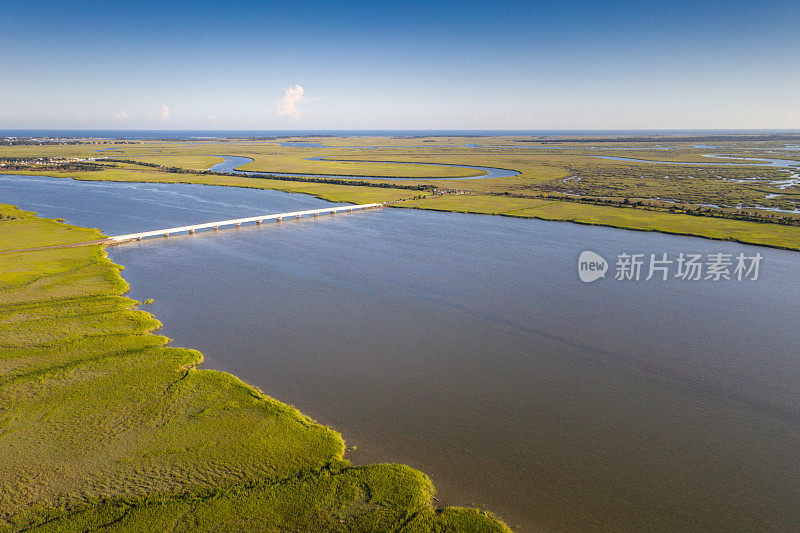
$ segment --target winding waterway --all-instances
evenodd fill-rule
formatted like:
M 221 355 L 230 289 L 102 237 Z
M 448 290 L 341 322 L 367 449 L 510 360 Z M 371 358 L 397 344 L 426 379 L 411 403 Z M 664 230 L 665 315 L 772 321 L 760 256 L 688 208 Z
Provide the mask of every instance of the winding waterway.
M 651 160 L 614 156 L 592 155 L 588 157 L 610 160 L 632 162 L 656 164 L 663 164 L 689 166 L 748 166 L 773 167 L 791 169 L 800 167 L 800 161 L 788 159 L 776 159 L 760 157 L 746 157 L 730 155 L 716 154 L 703 154 L 704 157 L 727 159 L 738 159 L 744 161 L 743 163 L 736 163 L 724 161 L 688 162 Z
M 479 506 L 494 511 L 520 531 L 594 529 L 732 530 L 793 529 L 800 521 L 800 371 L 799 254 L 726 242 L 532 220 L 394 209 L 382 210 L 147 241 L 108 249 L 138 299 L 156 298 L 146 309 L 164 322 L 164 334 L 207 355 L 205 366 L 229 371 L 343 433 L 355 462 L 396 461 L 418 467 L 433 478 L 442 503 Z M 34 177 L 0 176 L 0 200 L 112 234 L 328 205 L 316 198 L 279 192 L 194 185 L 85 182 Z M 578 281 L 577 256 L 588 248 L 611 260 L 621 253 L 761 253 L 764 257 L 758 281 Z
M 664 164 L 686 166 L 751 166 L 780 168 L 790 172 L 785 179 L 777 180 L 770 180 L 770 184 L 780 189 L 787 189 L 791 187 L 800 186 L 800 160 L 767 158 L 763 157 L 748 157 L 719 154 L 703 154 L 704 157 L 726 159 L 736 159 L 746 161 L 742 163 L 735 163 L 726 161 L 690 162 L 662 161 L 631 158 L 615 156 L 603 156 L 593 155 L 589 157 L 609 160 L 655 164 Z M 799 209 L 789 210 L 757 206 L 745 206 L 754 209 L 779 212 L 797 213 Z M 751 181 L 748 179 L 743 179 L 739 181 Z M 709 204 L 697 204 L 701 205 L 711 205 Z M 771 195 L 766 195 L 767 199 Z
M 743 160 L 742 164 L 724 161 L 688 162 L 648 160 L 616 156 L 590 155 L 589 157 L 616 161 L 687 166 L 754 166 L 780 168 L 789 171 L 800 171 L 800 161 L 790 159 L 758 158 L 713 154 L 704 154 L 704 157 Z M 236 169 L 243 165 L 253 162 L 252 158 L 240 156 L 215 155 L 225 160 L 212 166 L 209 170 L 216 172 L 227 172 L 251 175 L 269 174 L 279 176 L 310 176 L 336 179 L 341 178 L 395 180 L 414 179 L 418 180 L 423 178 L 403 177 L 366 176 L 349 176 L 337 174 L 262 172 L 241 171 Z M 512 177 L 521 174 L 517 171 L 501 168 L 454 164 L 405 162 L 399 161 L 379 161 L 385 163 L 409 165 L 428 165 L 466 168 L 485 173 L 479 176 L 448 178 L 424 178 L 426 180 L 469 180 Z M 783 188 L 796 185 L 800 182 L 800 176 L 796 172 L 789 175 L 786 180 L 780 180 L 773 182 Z M 311 161 L 352 162 L 359 162 L 370 163 L 368 161 L 332 158 L 328 156 L 316 156 L 303 159 Z
M 406 162 L 396 161 L 378 161 L 382 163 L 388 163 L 408 165 L 416 165 L 437 166 L 465 168 L 486 173 L 478 176 L 467 177 L 429 178 L 370 176 L 366 175 L 353 176 L 332 174 L 302 173 L 285 173 L 268 171 L 256 172 L 235 170 L 240 166 L 255 161 L 251 158 L 240 156 L 229 156 L 217 155 L 225 160 L 214 165 L 209 170 L 215 172 L 231 172 L 248 175 L 303 176 L 309 176 L 327 178 L 344 178 L 365 179 L 398 180 L 412 179 L 421 180 L 465 180 L 512 177 L 520 174 L 518 171 L 498 168 L 455 164 Z M 339 159 L 330 159 L 325 156 L 306 157 L 305 160 L 314 161 L 349 162 L 369 163 L 370 161 Z

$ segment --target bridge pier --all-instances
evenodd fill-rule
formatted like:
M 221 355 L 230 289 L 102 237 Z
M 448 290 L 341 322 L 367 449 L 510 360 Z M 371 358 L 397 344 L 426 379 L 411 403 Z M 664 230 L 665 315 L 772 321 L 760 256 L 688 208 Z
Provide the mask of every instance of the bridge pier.
M 384 206 L 379 204 L 364 204 L 297 211 L 250 217 L 191 225 L 117 236 L 108 238 L 111 242 L 122 242 L 135 240 L 141 241 L 146 237 L 169 237 L 173 234 L 186 234 L 193 235 L 204 229 L 212 229 L 217 232 L 221 227 L 234 226 L 238 228 L 245 224 L 253 222 L 257 225 L 263 225 L 264 221 L 274 221 L 280 223 L 286 217 L 297 219 L 301 219 L 306 215 L 312 215 L 316 218 L 326 214 L 335 216 L 339 212 L 351 212 L 362 209 L 370 209 Z

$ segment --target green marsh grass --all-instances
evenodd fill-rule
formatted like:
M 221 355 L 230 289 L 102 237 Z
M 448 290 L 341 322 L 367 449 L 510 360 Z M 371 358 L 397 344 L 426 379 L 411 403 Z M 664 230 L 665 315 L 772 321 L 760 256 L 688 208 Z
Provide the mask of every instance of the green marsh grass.
M 419 196 L 419 191 L 337 183 L 322 183 L 177 172 L 126 163 L 104 163 L 104 170 L 59 171 L 51 169 L 13 172 L 19 174 L 47 175 L 87 180 L 143 181 L 169 183 L 195 183 L 268 189 L 308 194 L 335 202 L 401 202 L 403 206 L 538 218 L 736 240 L 753 244 L 800 249 L 795 223 L 800 215 L 751 209 L 739 217 L 736 206 L 757 206 L 786 210 L 800 209 L 800 190 L 796 187 L 781 188 L 770 182 L 787 178 L 786 170 L 749 166 L 691 166 L 611 161 L 590 156 L 610 155 L 679 162 L 710 162 L 703 155 L 711 150 L 695 147 L 692 142 L 660 141 L 656 138 L 633 142 L 607 142 L 599 152 L 595 142 L 579 142 L 566 138 L 548 143 L 568 149 L 547 149 L 548 142 L 524 142 L 531 139 L 516 137 L 464 138 L 346 138 L 312 137 L 289 139 L 323 143 L 324 148 L 280 146 L 277 139 L 257 141 L 236 139 L 190 142 L 137 141 L 115 144 L 94 142 L 84 145 L 46 146 L 1 146 L 0 157 L 45 156 L 97 156 L 99 147 L 114 147 L 108 156 L 145 163 L 171 165 L 192 170 L 209 167 L 218 160 L 209 154 L 242 155 L 256 160 L 243 168 L 250 170 L 393 176 L 423 175 L 427 177 L 401 181 L 396 184 L 433 187 L 468 193 L 449 199 L 408 200 Z M 746 149 L 749 157 L 789 157 L 772 152 L 774 146 L 759 142 L 715 141 L 716 152 L 734 156 Z M 521 173 L 509 178 L 467 180 L 429 179 L 476 175 L 474 170 L 435 166 L 430 163 L 461 164 L 507 168 Z M 564 193 L 585 199 L 643 200 L 637 209 L 562 200 L 532 211 L 523 206 L 537 207 L 542 197 Z M 705 216 L 690 216 L 680 212 L 664 213 L 666 207 L 676 204 L 685 205 L 715 204 L 722 207 L 702 207 Z M 310 156 L 353 159 L 364 162 L 305 161 Z M 398 165 L 390 161 L 416 162 L 420 166 Z M 392 181 L 376 179 L 371 181 L 392 186 Z M 672 150 L 654 149 L 654 143 Z M 731 218 L 756 218 L 757 222 Z M 504 195 L 523 198 L 517 202 Z
M 434 487 L 424 474 L 401 465 L 352 466 L 344 457 L 345 447 L 341 435 L 231 375 L 201 368 L 202 354 L 194 350 L 169 346 L 169 339 L 154 333 L 161 326 L 154 317 L 138 309 L 138 302 L 123 296 L 129 286 L 98 245 L 15 252 L 22 248 L 80 242 L 98 238 L 100 231 L 70 226 L 2 204 L 0 212 L 15 218 L 0 220 L 0 531 L 124 531 L 181 530 L 202 531 L 237 530 L 442 531 L 447 530 L 508 531 L 501 521 L 479 510 L 458 508 L 436 509 L 433 504 Z

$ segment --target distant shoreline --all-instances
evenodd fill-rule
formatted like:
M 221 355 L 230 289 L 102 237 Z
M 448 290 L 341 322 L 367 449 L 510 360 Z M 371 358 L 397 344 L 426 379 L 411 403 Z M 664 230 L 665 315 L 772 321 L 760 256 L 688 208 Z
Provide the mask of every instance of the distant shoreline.
M 595 140 L 597 136 L 614 137 L 626 136 L 673 137 L 673 140 L 690 142 L 702 138 L 709 140 L 715 136 L 731 136 L 737 138 L 732 140 L 756 140 L 740 138 L 747 136 L 772 136 L 769 140 L 776 140 L 774 136 L 788 136 L 787 140 L 800 139 L 800 129 L 650 129 L 644 130 L 628 129 L 594 130 L 567 129 L 563 130 L 452 130 L 440 129 L 330 130 L 147 130 L 69 129 L 9 129 L 0 129 L 0 137 L 23 137 L 72 139 L 89 138 L 112 140 L 218 140 L 228 138 L 246 138 L 263 140 L 302 137 L 395 137 L 408 138 L 431 137 L 532 137 L 545 138 L 574 137 Z

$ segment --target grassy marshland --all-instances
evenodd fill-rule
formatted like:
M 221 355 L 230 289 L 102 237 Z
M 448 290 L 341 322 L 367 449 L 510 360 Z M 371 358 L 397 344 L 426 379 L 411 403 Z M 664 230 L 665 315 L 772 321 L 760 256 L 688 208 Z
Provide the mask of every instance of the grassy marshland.
M 325 148 L 280 146 L 278 140 L 150 141 L 115 142 L 87 140 L 85 144 L 0 146 L 0 160 L 35 158 L 106 156 L 127 161 L 137 161 L 143 164 L 97 161 L 91 169 L 45 166 L 33 170 L 4 170 L 0 172 L 70 177 L 77 179 L 198 183 L 271 189 L 309 194 L 332 201 L 362 203 L 391 201 L 406 207 L 539 218 L 740 241 L 752 244 L 800 249 L 800 214 L 756 209 L 762 206 L 789 211 L 800 208 L 798 187 L 777 183 L 788 178 L 793 171 L 744 165 L 732 167 L 712 166 L 681 166 L 668 163 L 623 162 L 599 159 L 595 155 L 612 155 L 656 161 L 710 162 L 703 154 L 712 151 L 721 155 L 782 158 L 797 157 L 795 152 L 780 151 L 781 142 L 713 141 L 719 148 L 711 150 L 673 139 L 646 138 L 621 141 L 612 139 L 535 141 L 510 137 L 404 139 L 400 138 L 320 138 L 298 139 L 323 143 Z M 347 183 L 346 179 L 312 182 L 192 173 L 221 160 L 208 154 L 243 155 L 255 160 L 242 168 L 249 170 L 359 175 L 401 176 L 418 175 L 426 177 L 405 181 L 370 180 L 382 188 Z M 429 165 L 425 163 L 468 164 L 512 169 L 521 173 L 514 177 L 479 180 L 453 181 L 442 178 L 476 175 L 477 170 Z M 399 187 L 441 188 L 447 197 L 432 196 L 419 200 L 426 192 Z M 306 161 L 311 156 L 351 159 L 364 162 Z M 390 161 L 420 162 L 420 166 L 398 165 Z M 546 148 L 548 144 L 566 149 Z
M 438 531 L 444 530 L 503 531 L 508 529 L 492 516 L 473 509 L 456 508 L 436 509 L 433 505 L 434 488 L 426 475 L 402 465 L 351 466 L 344 458 L 345 445 L 340 435 L 228 374 L 199 368 L 203 355 L 193 350 L 168 346 L 168 338 L 154 334 L 160 323 L 123 295 L 129 287 L 101 247 L 93 246 L 14 252 L 24 248 L 89 241 L 101 237 L 100 232 L 39 218 L 8 205 L 0 205 L 0 374 L 0 531 L 149 530 Z
M 643 231 L 654 231 L 664 233 L 702 237 L 717 240 L 728 240 L 750 244 L 795 250 L 800 250 L 800 227 L 670 213 L 628 208 L 622 208 L 538 199 L 477 195 L 429 196 L 421 199 L 399 202 L 395 206 L 457 212 L 508 216 L 556 221 L 566 221 L 590 225 L 596 225 Z

